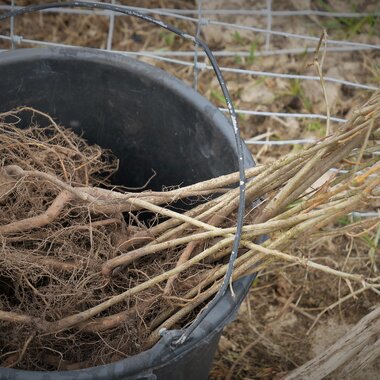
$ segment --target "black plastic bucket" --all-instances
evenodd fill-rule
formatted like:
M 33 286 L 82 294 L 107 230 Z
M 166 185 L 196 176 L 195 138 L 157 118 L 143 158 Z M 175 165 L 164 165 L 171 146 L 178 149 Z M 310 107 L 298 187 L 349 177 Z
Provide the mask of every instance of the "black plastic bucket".
M 47 49 L 23 49 L 0 53 L 0 113 L 25 104 L 48 113 L 61 123 L 84 135 L 89 141 L 110 149 L 120 158 L 120 169 L 116 181 L 127 186 L 142 186 L 152 174 L 152 168 L 157 174 L 148 186 L 153 189 L 161 191 L 162 186 L 186 185 L 238 170 L 237 155 L 232 127 L 223 114 L 208 101 L 183 83 L 165 72 L 154 67 L 120 55 L 103 53 L 84 49 L 51 48 Z M 74 371 L 39 372 L 0 368 L 0 379 L 35 380 L 76 379 L 80 380 L 155 379 L 175 380 L 188 379 L 207 379 L 214 355 L 223 327 L 233 319 L 253 280 L 251 275 L 234 283 L 235 298 L 228 292 L 212 310 L 183 345 L 173 348 L 171 343 L 182 334 L 179 330 L 166 331 L 161 339 L 153 348 L 135 356 L 107 365 Z M 245 145 L 244 150 L 246 166 L 253 166 L 254 162 Z

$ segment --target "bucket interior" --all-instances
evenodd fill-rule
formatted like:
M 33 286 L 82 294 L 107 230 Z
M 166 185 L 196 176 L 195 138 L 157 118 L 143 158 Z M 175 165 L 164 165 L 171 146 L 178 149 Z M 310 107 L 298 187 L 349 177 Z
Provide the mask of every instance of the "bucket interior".
M 161 190 L 163 186 L 187 185 L 237 170 L 236 150 L 231 126 L 220 112 L 197 93 L 159 69 L 125 57 L 74 49 L 20 49 L 10 53 L 0 53 L 0 111 L 6 111 L 22 105 L 34 107 L 51 115 L 61 124 L 83 134 L 88 141 L 112 150 L 120 160 L 120 169 L 113 183 L 134 187 L 143 186 L 152 175 L 156 174 L 149 184 L 150 189 Z M 248 165 L 253 165 L 247 150 Z

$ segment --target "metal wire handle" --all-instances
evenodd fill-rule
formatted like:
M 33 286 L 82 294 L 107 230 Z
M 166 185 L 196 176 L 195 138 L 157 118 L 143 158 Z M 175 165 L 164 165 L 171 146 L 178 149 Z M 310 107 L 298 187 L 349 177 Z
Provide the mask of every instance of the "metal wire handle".
M 42 4 L 33 5 L 15 10 L 0 16 L 0 21 L 20 15 L 55 8 L 61 8 L 78 7 L 107 10 L 120 13 L 138 18 L 147 21 L 174 33 L 185 39 L 192 41 L 196 45 L 201 46 L 210 61 L 223 93 L 231 119 L 238 156 L 239 178 L 239 202 L 236 232 L 230 257 L 227 270 L 221 286 L 215 296 L 199 314 L 189 327 L 187 327 L 179 339 L 172 343 L 175 345 L 183 344 L 189 337 L 223 296 L 228 288 L 231 280 L 241 238 L 244 217 L 245 203 L 245 186 L 246 180 L 244 168 L 243 143 L 241 137 L 235 109 L 224 79 L 215 57 L 205 42 L 196 36 L 193 36 L 173 26 L 162 21 L 136 11 L 128 7 L 89 1 L 71 1 L 73 2 Z

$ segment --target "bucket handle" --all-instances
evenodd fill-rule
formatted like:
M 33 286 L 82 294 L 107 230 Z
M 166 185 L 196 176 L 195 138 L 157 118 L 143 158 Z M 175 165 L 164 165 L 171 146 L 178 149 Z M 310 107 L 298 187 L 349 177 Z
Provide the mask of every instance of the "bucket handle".
M 181 37 L 188 40 L 201 47 L 210 61 L 223 93 L 231 119 L 238 156 L 239 178 L 239 203 L 237 219 L 237 227 L 232 249 L 226 273 L 221 286 L 214 297 L 198 315 L 194 321 L 184 331 L 178 340 L 172 343 L 175 346 L 179 345 L 184 343 L 224 295 L 230 284 L 241 238 L 244 217 L 245 205 L 245 186 L 246 180 L 244 168 L 243 143 L 241 137 L 235 109 L 224 79 L 215 57 L 206 43 L 196 36 L 193 36 L 171 25 L 147 15 L 138 12 L 128 7 L 90 1 L 73 1 L 62 3 L 38 4 L 17 9 L 5 14 L 0 15 L 0 21 L 2 21 L 19 15 L 41 11 L 47 9 L 77 7 L 106 10 L 116 12 L 135 17 L 154 24 L 176 34 Z

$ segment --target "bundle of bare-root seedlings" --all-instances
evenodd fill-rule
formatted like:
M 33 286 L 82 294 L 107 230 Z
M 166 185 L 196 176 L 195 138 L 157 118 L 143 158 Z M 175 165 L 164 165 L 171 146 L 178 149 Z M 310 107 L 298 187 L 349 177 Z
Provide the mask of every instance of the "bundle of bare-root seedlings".
M 115 361 L 149 348 L 157 342 L 161 328 L 180 328 L 194 319 L 197 313 L 218 290 L 225 274 L 235 232 L 234 220 L 239 203 L 238 188 L 231 186 L 239 182 L 239 175 L 235 173 L 186 187 L 158 192 L 146 190 L 139 193 L 128 192 L 125 188 L 111 187 L 109 178 L 117 170 L 118 161 L 111 153 L 88 143 L 71 131 L 58 126 L 49 116 L 27 107 L 0 115 L 0 207 L 0 236 L 1 240 L 0 273 L 0 366 L 28 369 L 61 370 L 82 368 Z M 247 170 L 246 200 L 247 208 L 239 254 L 234 267 L 234 279 L 262 270 L 275 260 L 288 261 L 326 272 L 360 284 L 363 288 L 380 292 L 379 279 L 365 278 L 360 274 L 346 273 L 291 254 L 293 246 L 305 237 L 317 232 L 353 210 L 363 210 L 379 206 L 380 184 L 379 145 L 380 94 L 376 94 L 354 113 L 350 120 L 327 137 L 271 164 L 258 166 Z M 168 207 L 171 203 L 190 198 L 203 199 L 190 210 L 181 214 Z M 360 221 L 342 229 L 369 229 L 379 224 L 379 217 Z M 22 129 L 19 125 L 20 115 L 30 112 L 30 127 Z M 49 127 L 41 127 L 33 123 L 37 114 L 48 121 Z M 141 211 L 156 216 L 148 222 L 139 219 Z M 261 234 L 269 237 L 262 245 L 255 243 Z M 261 199 L 253 209 L 252 201 Z

